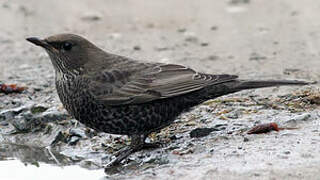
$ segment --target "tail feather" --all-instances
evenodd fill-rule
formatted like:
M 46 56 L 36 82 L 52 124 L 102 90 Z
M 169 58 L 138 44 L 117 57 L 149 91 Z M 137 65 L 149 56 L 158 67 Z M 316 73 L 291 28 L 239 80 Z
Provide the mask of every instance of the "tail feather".
M 209 88 L 209 92 L 208 90 L 209 97 L 207 98 L 213 98 L 232 93 L 237 92 L 243 90 L 261 88 L 269 87 L 282 86 L 291 86 L 296 85 L 298 86 L 315 84 L 317 82 L 312 82 L 293 80 L 232 80 L 234 81 L 225 82 L 211 86 Z
M 267 87 L 282 86 L 303 85 L 308 85 L 317 83 L 315 82 L 310 82 L 294 80 L 260 80 L 262 81 L 256 80 L 236 80 L 232 86 L 231 89 L 235 89 L 238 91 L 246 89 L 262 88 Z
M 203 89 L 201 93 L 197 92 L 195 93 L 191 93 L 191 96 L 187 98 L 188 102 L 191 102 L 192 106 L 200 103 L 205 101 L 209 99 L 214 99 L 214 98 L 233 93 L 243 90 L 269 87 L 280 86 L 284 86 L 301 85 L 299 86 L 305 85 L 309 85 L 317 83 L 315 82 L 300 81 L 294 80 L 239 80 L 235 79 L 237 80 L 233 80 L 216 84 L 209 86 L 205 89 Z

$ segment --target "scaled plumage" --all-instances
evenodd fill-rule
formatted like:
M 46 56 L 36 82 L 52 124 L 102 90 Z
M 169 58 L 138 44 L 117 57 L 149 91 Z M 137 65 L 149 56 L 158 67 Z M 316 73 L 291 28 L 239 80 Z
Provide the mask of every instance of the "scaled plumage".
M 285 85 L 306 85 L 310 83 L 302 81 L 270 80 L 272 81 L 261 81 L 239 80 L 237 76 L 224 74 L 216 75 L 201 73 L 181 65 L 156 63 L 144 63 L 125 57 L 108 53 L 100 49 L 85 39 L 79 36 L 71 34 L 62 34 L 49 37 L 43 40 L 36 38 L 28 38 L 27 40 L 44 48 L 48 53 L 56 72 L 56 88 L 62 103 L 69 113 L 82 123 L 94 129 L 108 133 L 128 135 L 133 138 L 131 146 L 121 153 L 111 165 L 117 164 L 131 153 L 139 150 L 147 145 L 144 141 L 147 135 L 168 125 L 174 121 L 176 117 L 184 111 L 209 99 L 246 89 Z

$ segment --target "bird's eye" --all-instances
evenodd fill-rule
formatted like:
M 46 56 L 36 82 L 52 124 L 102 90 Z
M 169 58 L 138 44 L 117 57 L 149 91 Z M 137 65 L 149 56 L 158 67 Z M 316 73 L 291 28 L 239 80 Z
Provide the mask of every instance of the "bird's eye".
M 72 48 L 72 44 L 68 42 L 64 42 L 62 46 L 63 49 L 67 51 L 70 51 Z

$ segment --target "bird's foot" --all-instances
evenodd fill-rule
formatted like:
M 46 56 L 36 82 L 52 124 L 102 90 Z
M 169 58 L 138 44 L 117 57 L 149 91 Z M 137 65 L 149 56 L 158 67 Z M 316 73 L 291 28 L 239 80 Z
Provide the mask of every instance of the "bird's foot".
M 123 160 L 136 151 L 133 147 L 129 146 L 121 149 L 117 152 L 114 154 L 116 158 L 114 159 L 110 162 L 104 167 L 105 173 L 109 174 L 113 174 L 118 172 L 118 169 L 117 169 L 120 165 L 121 161 Z
M 121 149 L 117 152 L 114 154 L 116 158 L 114 159 L 105 166 L 105 173 L 109 174 L 113 173 L 112 174 L 119 172 L 118 168 L 120 165 L 121 161 L 122 161 L 132 154 L 143 149 L 149 149 L 158 148 L 162 146 L 162 144 L 160 143 L 146 143 L 142 141 L 142 143 L 140 143 L 134 142 L 131 146 L 125 147 Z
M 162 143 L 158 142 L 154 142 L 156 143 L 145 143 L 143 144 L 141 149 L 153 149 L 162 147 Z
M 160 143 L 143 143 L 142 145 L 136 146 L 131 146 L 125 147 L 121 149 L 113 155 L 117 158 L 108 163 L 106 167 L 116 166 L 120 164 L 120 162 L 126 158 L 133 153 L 139 151 L 143 149 L 152 149 L 161 147 L 163 145 Z

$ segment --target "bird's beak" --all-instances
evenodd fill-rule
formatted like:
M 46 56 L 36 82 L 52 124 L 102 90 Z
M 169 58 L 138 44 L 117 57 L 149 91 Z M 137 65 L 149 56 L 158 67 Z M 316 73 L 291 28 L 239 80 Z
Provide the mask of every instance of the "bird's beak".
M 44 40 L 40 39 L 36 37 L 28 37 L 30 38 L 26 38 L 26 40 L 38 46 L 40 46 L 48 50 L 52 50 L 54 49 L 53 46 L 52 46 Z

